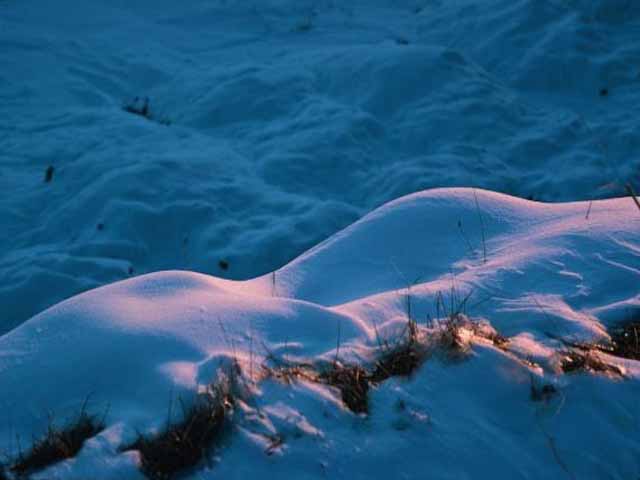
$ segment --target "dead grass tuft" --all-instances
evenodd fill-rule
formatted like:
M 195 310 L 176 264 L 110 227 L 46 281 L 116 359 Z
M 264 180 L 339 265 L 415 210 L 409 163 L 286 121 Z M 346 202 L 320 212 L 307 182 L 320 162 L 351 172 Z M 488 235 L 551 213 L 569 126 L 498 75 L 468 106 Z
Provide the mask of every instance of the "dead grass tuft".
M 342 401 L 348 409 L 355 413 L 368 413 L 369 373 L 363 368 L 356 365 L 343 365 L 336 360 L 327 369 L 313 364 L 296 364 L 277 360 L 272 354 L 268 358 L 274 366 L 263 364 L 262 368 L 266 378 L 271 378 L 286 384 L 290 384 L 299 381 L 304 381 L 336 387 L 341 393 Z
M 86 413 L 86 402 L 76 419 L 67 426 L 60 428 L 54 426 L 52 421 L 49 425 L 45 436 L 41 439 L 35 441 L 28 452 L 19 454 L 17 459 L 10 467 L 10 471 L 21 477 L 26 476 L 33 472 L 37 471 L 63 460 L 74 457 L 80 450 L 86 440 L 95 436 L 104 429 L 104 419 Z
M 410 339 L 394 347 L 390 347 L 386 349 L 380 358 L 376 361 L 374 369 L 370 376 L 370 380 L 374 383 L 381 383 L 389 378 L 397 376 L 406 377 L 412 376 L 425 360 L 428 352 L 425 346 L 419 342 Z
M 438 325 L 436 337 L 436 344 L 439 349 L 452 356 L 457 357 L 463 356 L 470 352 L 473 339 L 483 339 L 489 342 L 497 348 L 506 351 L 509 342 L 508 338 L 498 333 L 489 323 L 482 321 L 474 321 L 461 314 L 457 314 L 448 318 L 445 322 Z
M 365 369 L 356 365 L 351 365 L 343 366 L 338 362 L 334 362 L 330 369 L 320 373 L 318 379 L 323 383 L 338 388 L 341 393 L 342 401 L 348 409 L 357 414 L 363 413 L 365 414 L 369 412 L 368 393 L 370 385 L 369 376 Z
M 409 317 L 405 332 L 394 345 L 389 345 L 389 342 L 379 342 L 379 347 L 382 351 L 382 354 L 375 364 L 373 371 L 370 376 L 371 383 L 380 383 L 394 376 L 409 377 L 421 366 L 428 356 L 428 348 L 424 341 L 422 341 L 417 323 Z
M 616 376 L 625 376 L 623 371 L 620 367 L 605 362 L 591 349 L 577 350 L 579 349 L 570 349 L 559 352 L 561 356 L 560 363 L 560 367 L 564 373 L 585 372 L 595 372 L 609 374 Z
M 203 460 L 214 444 L 222 435 L 229 416 L 232 412 L 234 400 L 227 385 L 210 387 L 207 392 L 199 394 L 189 408 L 183 408 L 183 417 L 181 421 L 167 426 L 165 430 L 154 436 L 149 437 L 140 435 L 136 441 L 123 450 L 139 450 L 141 462 L 141 469 L 146 476 L 154 480 L 167 480 L 172 478 L 180 472 L 195 466 Z
M 501 350 L 506 351 L 509 343 L 509 339 L 498 332 L 489 326 L 488 328 L 482 324 L 475 324 L 474 334 L 478 337 L 484 338 L 486 340 L 490 342 L 497 348 Z
M 274 366 L 270 366 L 266 364 L 261 365 L 264 377 L 273 379 L 289 385 L 295 382 L 303 380 L 314 382 L 318 382 L 318 374 L 316 371 L 314 366 L 309 364 L 279 364 Z
M 436 337 L 436 346 L 442 351 L 450 355 L 457 356 L 468 353 L 470 347 L 469 338 L 472 332 L 465 317 L 461 315 L 449 316 L 445 322 L 438 325 Z
M 435 348 L 452 356 L 459 356 L 470 352 L 473 337 L 481 338 L 503 350 L 507 350 L 508 339 L 501 335 L 486 322 L 475 322 L 468 319 L 462 312 L 470 295 L 461 300 L 452 293 L 451 310 L 447 311 L 442 295 L 437 298 L 438 311 L 446 312 L 446 320 L 426 329 L 420 329 L 416 321 L 412 319 L 410 301 L 407 302 L 407 325 L 396 341 L 381 340 L 376 329 L 376 335 L 380 352 L 371 369 L 356 365 L 342 365 L 338 360 L 340 345 L 339 335 L 336 351 L 336 358 L 328 369 L 311 363 L 292 363 L 278 358 L 267 349 L 267 360 L 262 366 L 264 378 L 271 378 L 286 384 L 290 384 L 298 381 L 305 381 L 332 386 L 340 390 L 343 402 L 348 409 L 357 414 L 369 412 L 368 393 L 371 387 L 379 384 L 393 377 L 411 377 L 423 364 Z
M 610 333 L 612 340 L 612 345 L 610 350 L 606 352 L 619 357 L 631 359 L 640 360 L 640 320 L 635 320 L 621 325 L 613 329 Z

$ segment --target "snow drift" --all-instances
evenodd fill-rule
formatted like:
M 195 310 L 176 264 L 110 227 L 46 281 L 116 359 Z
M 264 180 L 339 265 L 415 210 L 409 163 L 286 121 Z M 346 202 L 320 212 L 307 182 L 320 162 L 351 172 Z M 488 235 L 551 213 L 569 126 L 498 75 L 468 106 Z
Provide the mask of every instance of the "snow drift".
M 25 0 L 2 2 L 0 21 L 0 274 L 1 334 L 70 295 L 134 275 L 166 269 L 185 269 L 243 280 L 274 270 L 378 206 L 409 193 L 435 187 L 475 186 L 535 200 L 563 201 L 622 196 L 625 182 L 637 180 L 640 152 L 638 115 L 630 106 L 640 103 L 638 60 L 640 55 L 638 2 L 623 0 L 496 0 L 478 1 L 357 0 L 347 4 L 330 0 L 194 0 L 180 1 L 62 0 L 55 3 Z M 49 182 L 44 181 L 49 166 L 54 168 Z
M 630 198 L 585 202 L 545 204 L 476 189 L 436 189 L 410 195 L 384 205 L 275 272 L 249 281 L 232 281 L 190 272 L 170 271 L 145 275 L 98 288 L 57 304 L 0 338 L 0 450 L 17 453 L 16 437 L 24 450 L 47 429 L 49 411 L 60 425 L 74 416 L 89 396 L 88 409 L 106 413 L 104 431 L 86 441 L 78 455 L 36 474 L 32 478 L 142 478 L 136 451 L 121 451 L 141 433 L 152 434 L 165 426 L 172 399 L 189 400 L 220 376 L 220 369 L 235 359 L 241 368 L 246 391 L 227 437 L 188 478 L 244 478 L 265 475 L 301 478 L 522 478 L 634 478 L 640 470 L 640 413 L 636 405 L 640 389 L 640 363 L 600 351 L 592 354 L 616 370 L 564 373 L 561 367 L 569 342 L 605 342 L 612 328 L 637 314 L 640 304 L 637 288 L 640 251 L 640 214 Z M 462 360 L 436 355 L 428 358 L 410 379 L 393 377 L 371 386 L 369 415 L 356 415 L 347 409 L 335 388 L 301 379 L 288 384 L 260 376 L 261 366 L 272 357 L 290 362 L 335 362 L 372 366 L 383 342 L 400 337 L 411 319 L 426 333 L 445 315 L 439 306 L 466 299 L 466 317 L 502 335 L 506 341 L 498 347 L 472 329 L 463 333 L 470 349 Z M 532 401 L 532 388 L 545 383 L 553 394 L 543 401 Z

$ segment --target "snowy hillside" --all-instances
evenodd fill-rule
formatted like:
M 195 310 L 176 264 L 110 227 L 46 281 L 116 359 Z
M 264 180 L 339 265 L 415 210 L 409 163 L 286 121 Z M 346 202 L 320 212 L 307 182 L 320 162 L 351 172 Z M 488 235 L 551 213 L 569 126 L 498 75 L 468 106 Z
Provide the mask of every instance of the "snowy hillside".
M 269 273 L 378 206 L 406 194 L 433 187 L 474 186 L 542 201 L 584 200 L 622 196 L 626 181 L 637 181 L 640 162 L 639 123 L 636 110 L 640 100 L 640 5 L 629 0 L 359 0 L 347 3 L 330 0 L 190 0 L 182 1 L 62 0 L 54 2 L 4 0 L 0 7 L 0 333 L 6 332 L 46 308 L 81 291 L 143 273 L 166 269 L 188 269 L 236 280 Z
M 212 385 L 226 396 L 215 412 L 225 419 L 224 431 L 215 430 L 208 462 L 200 459 L 184 478 L 370 478 L 633 479 L 640 475 L 640 348 L 621 332 L 640 308 L 637 265 L 640 258 L 640 213 L 630 198 L 575 203 L 543 204 L 476 189 L 435 189 L 407 196 L 381 207 L 272 274 L 241 283 L 189 272 L 167 271 L 129 279 L 76 296 L 45 311 L 0 338 L 0 426 L 0 449 L 14 455 L 7 468 L 26 473 L 31 442 L 45 439 L 50 414 L 55 428 L 64 429 L 84 415 L 98 419 L 78 455 L 32 474 L 33 479 L 134 479 L 157 475 L 160 461 L 152 455 L 169 424 L 179 424 L 192 403 Z
M 0 480 L 133 480 L 281 478 L 300 479 L 560 479 L 635 480 L 640 478 L 640 212 L 626 188 L 640 187 L 640 3 L 630 0 L 237 0 L 0 0 Z

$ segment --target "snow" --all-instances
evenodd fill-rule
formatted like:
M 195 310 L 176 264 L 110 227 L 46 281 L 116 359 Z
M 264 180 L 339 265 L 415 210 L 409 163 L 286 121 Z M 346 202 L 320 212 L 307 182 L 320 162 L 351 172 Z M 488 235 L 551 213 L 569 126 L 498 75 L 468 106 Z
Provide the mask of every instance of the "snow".
M 42 310 L 77 293 L 138 274 L 167 269 L 186 269 L 242 281 L 271 272 L 382 204 L 410 193 L 434 187 L 472 186 L 543 201 L 584 200 L 622 196 L 625 182 L 637 180 L 640 152 L 637 115 L 640 44 L 638 37 L 639 7 L 628 0 L 505 0 L 473 1 L 359 0 L 355 2 L 271 0 L 267 1 L 191 0 L 177 3 L 168 1 L 66 0 L 53 3 L 25 0 L 3 2 L 0 20 L 0 231 L 0 332 L 5 333 Z M 148 97 L 150 119 L 123 111 L 123 105 L 140 109 Z M 54 166 L 51 183 L 43 182 L 47 167 Z
M 629 0 L 261 0 L 58 0 L 0 1 L 0 452 L 13 459 L 46 431 L 51 415 L 58 426 L 74 418 L 86 401 L 90 412 L 105 415 L 106 429 L 86 442 L 78 455 L 32 475 L 33 480 L 142 479 L 139 454 L 121 450 L 138 436 L 162 430 L 174 402 L 191 399 L 237 360 L 245 383 L 229 434 L 187 478 L 351 478 L 633 479 L 640 477 L 640 362 L 599 352 L 598 356 L 623 374 L 561 372 L 562 339 L 578 342 L 608 339 L 612 328 L 640 311 L 640 213 L 624 188 L 628 182 L 640 189 L 640 121 L 634 108 L 640 101 L 640 4 Z M 288 384 L 259 377 L 260 365 L 271 356 L 295 362 L 339 361 L 372 367 L 381 353 L 380 342 L 405 333 L 409 307 L 422 335 L 431 335 L 446 315 L 441 305 L 466 299 L 469 319 L 510 339 L 503 350 L 469 327 L 460 331 L 471 352 L 457 361 L 434 353 L 410 379 L 393 377 L 371 388 L 369 415 L 350 413 L 336 389 L 304 379 Z M 531 383 L 552 385 L 558 393 L 543 401 L 531 400 Z
M 268 353 L 302 361 L 335 358 L 338 335 L 341 361 L 371 364 L 379 352 L 376 335 L 392 339 L 407 323 L 407 296 L 411 301 L 412 315 L 424 329 L 428 316 L 435 318 L 438 292 L 448 298 L 454 288 L 460 299 L 470 292 L 468 315 L 511 339 L 506 352 L 469 332 L 472 354 L 457 362 L 435 355 L 410 379 L 392 378 L 371 390 L 371 414 L 357 417 L 343 406 L 338 393 L 329 387 L 302 381 L 287 385 L 271 380 L 249 382 L 249 393 L 224 445 L 216 449 L 214 462 L 189 474 L 187 478 L 252 478 L 266 474 L 286 478 L 423 478 L 426 473 L 437 478 L 634 478 L 640 470 L 639 362 L 606 356 L 624 370 L 624 378 L 598 373 L 562 374 L 557 364 L 562 346 L 554 337 L 589 340 L 607 337 L 607 330 L 640 305 L 636 288 L 640 247 L 640 213 L 630 198 L 594 201 L 586 218 L 589 202 L 541 204 L 479 189 L 432 189 L 410 195 L 384 205 L 271 274 L 245 281 L 233 281 L 185 271 L 164 271 L 124 280 L 80 294 L 46 310 L 0 338 L 0 408 L 10 421 L 0 422 L 0 450 L 15 451 L 15 437 L 26 439 L 46 428 L 48 411 L 62 419 L 74 414 L 90 393 L 90 408 L 97 412 L 109 405 L 106 430 L 87 442 L 78 456 L 34 475 L 33 479 L 140 478 L 136 453 L 118 451 L 140 432 L 158 431 L 165 422 L 171 398 L 188 398 L 220 375 L 219 367 L 236 357 L 247 377 L 256 372 Z M 531 378 L 555 384 L 559 394 L 549 402 L 537 403 L 530 399 Z M 268 435 L 281 434 L 286 442 L 271 455 L 266 454 Z M 466 232 L 467 242 L 461 237 L 460 224 Z

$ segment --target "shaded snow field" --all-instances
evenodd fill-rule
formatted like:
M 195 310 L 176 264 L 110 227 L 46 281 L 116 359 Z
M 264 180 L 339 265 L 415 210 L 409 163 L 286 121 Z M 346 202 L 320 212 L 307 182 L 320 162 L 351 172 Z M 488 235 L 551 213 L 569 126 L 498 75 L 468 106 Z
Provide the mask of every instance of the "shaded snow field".
M 626 0 L 353 1 L 348 3 L 327 0 L 207 1 L 19 0 L 0 4 L 0 334 L 72 294 L 137 274 L 165 269 L 186 269 L 242 280 L 272 271 L 383 203 L 418 190 L 447 186 L 475 186 L 543 201 L 583 200 L 620 196 L 625 182 L 637 179 L 640 160 L 639 121 L 635 107 L 640 103 L 640 5 Z
M 141 434 L 164 429 L 172 398 L 189 402 L 200 388 L 218 380 L 219 368 L 237 358 L 248 386 L 223 443 L 216 446 L 209 465 L 201 464 L 184 478 L 340 478 L 537 479 L 546 478 L 635 479 L 640 473 L 640 362 L 598 352 L 601 361 L 616 366 L 621 375 L 592 372 L 561 373 L 564 346 L 557 338 L 579 341 L 606 341 L 610 330 L 640 310 L 638 289 L 640 250 L 640 213 L 630 198 L 555 204 L 533 202 L 483 190 L 435 189 L 407 196 L 384 205 L 273 273 L 247 281 L 233 281 L 190 272 L 164 271 L 121 281 L 71 298 L 32 318 L 0 339 L 0 451 L 17 452 L 16 437 L 26 451 L 30 438 L 40 438 L 48 423 L 47 412 L 52 412 L 59 427 L 75 416 L 90 393 L 89 410 L 100 415 L 108 407 L 105 430 L 85 443 L 78 456 L 33 475 L 32 479 L 142 479 L 137 452 L 119 452 Z M 393 377 L 370 390 L 370 415 L 361 417 L 346 410 L 336 389 L 303 381 L 288 385 L 267 379 L 251 384 L 268 353 L 292 363 L 334 359 L 371 366 L 380 352 L 379 342 L 396 339 L 407 326 L 407 305 L 422 331 L 428 318 L 438 319 L 437 300 L 442 293 L 447 304 L 453 288 L 459 299 L 468 298 L 467 313 L 475 322 L 485 322 L 508 340 L 501 348 L 467 331 L 470 353 L 456 362 L 435 354 L 409 380 Z M 538 403 L 531 398 L 531 385 L 553 385 L 555 394 Z

